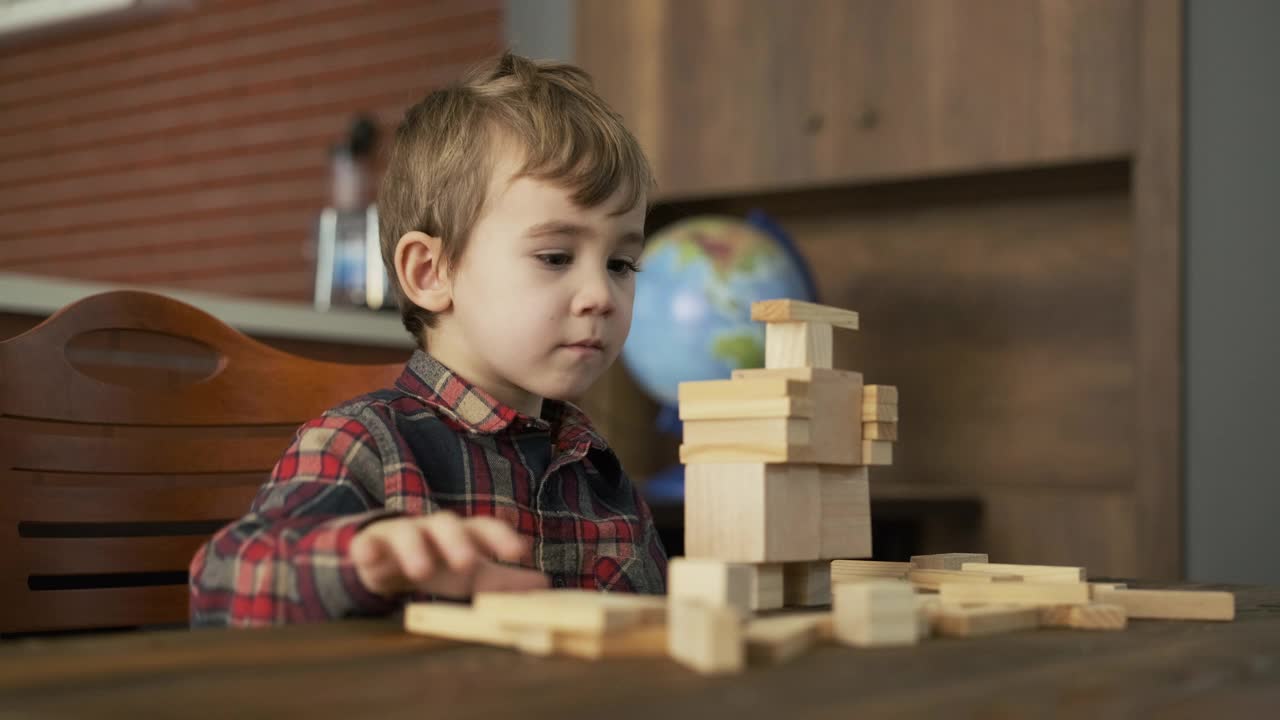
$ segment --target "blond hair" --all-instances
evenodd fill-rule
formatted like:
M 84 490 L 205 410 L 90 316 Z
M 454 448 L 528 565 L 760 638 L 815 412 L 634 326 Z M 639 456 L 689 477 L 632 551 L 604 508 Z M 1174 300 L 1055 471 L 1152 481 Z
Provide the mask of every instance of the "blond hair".
M 593 89 L 590 75 L 574 65 L 532 60 L 508 53 L 475 67 L 454 84 L 433 92 L 408 110 L 395 135 L 378 198 L 380 240 L 384 265 L 390 278 L 396 278 L 394 260 L 396 245 L 405 233 L 416 230 L 441 239 L 444 264 L 456 268 L 484 204 L 500 135 L 514 140 L 524 153 L 524 165 L 515 175 L 550 181 L 570 191 L 573 201 L 586 208 L 598 206 L 620 189 L 625 193 L 623 212 L 631 210 L 654 186 L 651 169 L 636 139 L 625 127 L 622 120 Z M 436 315 L 410 302 L 397 281 L 392 284 L 405 327 L 422 345 L 424 329 L 435 326 Z

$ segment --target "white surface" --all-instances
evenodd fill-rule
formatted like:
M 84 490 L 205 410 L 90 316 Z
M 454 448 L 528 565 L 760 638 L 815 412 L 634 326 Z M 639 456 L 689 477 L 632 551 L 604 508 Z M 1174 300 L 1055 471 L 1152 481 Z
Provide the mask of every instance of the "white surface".
M 308 304 L 239 298 L 160 287 L 116 285 L 10 273 L 0 273 L 0 312 L 48 316 L 70 303 L 93 294 L 119 289 L 137 289 L 172 297 L 201 309 L 246 334 L 277 338 L 290 338 L 389 347 L 412 347 L 412 339 L 402 325 L 398 314 L 341 309 L 318 312 Z

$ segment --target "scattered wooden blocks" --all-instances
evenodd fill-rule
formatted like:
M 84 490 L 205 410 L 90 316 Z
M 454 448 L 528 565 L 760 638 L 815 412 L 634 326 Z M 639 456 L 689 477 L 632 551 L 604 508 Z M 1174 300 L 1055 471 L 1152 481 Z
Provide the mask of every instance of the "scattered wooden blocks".
M 675 598 L 671 600 L 668 624 L 667 649 L 673 659 L 703 674 L 731 673 L 741 671 L 745 664 L 745 638 L 740 618 L 735 610 L 725 607 L 710 607 L 695 599 Z
M 1089 602 L 1089 589 L 1086 583 L 999 582 L 983 583 L 965 583 L 945 582 L 940 585 L 940 599 L 944 605 L 985 604 L 1012 604 L 1034 606 L 1083 604 Z
M 499 624 L 511 627 L 538 627 L 557 631 L 602 633 L 636 625 L 660 623 L 666 618 L 667 599 L 659 596 L 603 593 L 593 591 L 565 589 L 515 593 L 509 592 L 481 592 L 474 597 L 472 606 L 476 612 Z
M 1041 565 L 1029 565 L 975 562 L 963 562 L 961 570 L 972 571 L 989 572 L 1018 575 L 1029 581 L 1040 583 L 1081 583 L 1085 581 L 1085 569 L 1081 567 Z
M 1137 619 L 1193 620 L 1231 621 L 1235 616 L 1235 599 L 1233 593 L 1218 591 L 1194 591 L 1121 589 L 1097 591 L 1094 595 L 1098 603 L 1119 605 L 1126 611 L 1127 617 Z
M 1084 605 L 1052 606 L 1041 607 L 1037 609 L 1041 626 L 1048 627 L 1094 630 L 1124 630 L 1127 626 L 1127 614 L 1124 607 L 1120 605 L 1100 603 L 1089 603 Z
M 669 565 L 668 595 L 672 598 L 691 598 L 700 600 L 708 606 L 735 608 L 743 618 L 752 613 L 752 578 L 755 573 L 753 567 L 747 564 L 733 563 L 712 559 L 696 559 L 677 557 L 670 560 Z
M 912 567 L 910 562 L 897 562 L 862 560 L 833 560 L 831 564 L 831 580 L 833 585 L 846 582 L 863 581 L 876 579 L 905 580 Z
M 869 580 L 864 582 L 850 582 L 837 584 L 833 588 L 834 629 L 837 640 L 843 643 L 860 647 L 907 645 L 915 644 L 919 638 L 919 617 L 913 590 L 909 584 L 888 580 Z
M 471 606 L 444 602 L 412 602 L 405 606 L 405 627 L 408 632 L 461 641 L 505 647 L 516 647 L 516 636 L 507 628 L 490 618 L 475 612 Z
M 942 554 L 916 555 L 911 557 L 911 564 L 915 569 L 938 570 L 963 570 L 963 562 L 988 563 L 988 555 L 984 553 L 944 553 Z
M 783 583 L 784 605 L 804 607 L 830 604 L 832 600 L 830 563 L 822 561 L 815 562 L 793 562 L 783 564 Z
M 919 590 L 938 591 L 943 582 L 976 583 L 1009 582 L 1018 582 L 1023 579 L 1019 575 L 986 573 L 955 570 L 927 570 L 914 568 L 908 571 L 907 579 Z
M 779 465 L 759 463 L 688 464 L 685 481 L 685 552 L 687 557 L 717 559 L 732 562 L 762 563 L 810 560 L 821 556 L 821 509 L 818 470 L 812 465 Z
M 872 553 L 872 544 L 868 469 L 864 466 L 846 466 L 822 465 L 818 468 L 821 521 L 819 558 L 824 559 L 869 557 Z
M 1037 628 L 1040 623 L 1038 608 L 1014 605 L 955 606 L 941 604 L 926 611 L 934 633 L 941 636 L 954 637 L 974 637 Z
M 779 664 L 788 661 L 810 649 L 818 640 L 820 619 L 812 616 L 783 615 L 751 620 L 746 627 L 747 658 L 749 663 Z

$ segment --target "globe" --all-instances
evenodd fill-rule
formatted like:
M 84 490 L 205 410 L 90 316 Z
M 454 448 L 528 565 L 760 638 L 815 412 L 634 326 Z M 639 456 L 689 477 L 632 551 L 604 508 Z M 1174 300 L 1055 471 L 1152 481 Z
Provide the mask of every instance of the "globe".
M 646 393 L 670 411 L 677 406 L 679 382 L 729 378 L 733 369 L 761 367 L 764 362 L 764 325 L 750 320 L 751 303 L 776 298 L 814 299 L 806 269 L 784 235 L 759 213 L 749 221 L 727 216 L 698 216 L 678 221 L 651 235 L 641 258 L 630 335 L 622 350 L 624 364 Z

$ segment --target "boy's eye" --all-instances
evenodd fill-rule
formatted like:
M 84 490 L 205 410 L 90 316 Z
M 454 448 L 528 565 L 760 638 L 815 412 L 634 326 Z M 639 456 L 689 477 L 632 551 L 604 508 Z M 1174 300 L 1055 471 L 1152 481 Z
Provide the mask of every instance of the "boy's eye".
M 610 260 L 607 267 L 611 273 L 622 275 L 626 275 L 639 272 L 641 268 L 633 261 L 624 259 Z
M 543 264 L 552 267 L 562 267 L 568 265 L 572 260 L 572 256 L 566 253 L 544 253 L 536 256 Z

